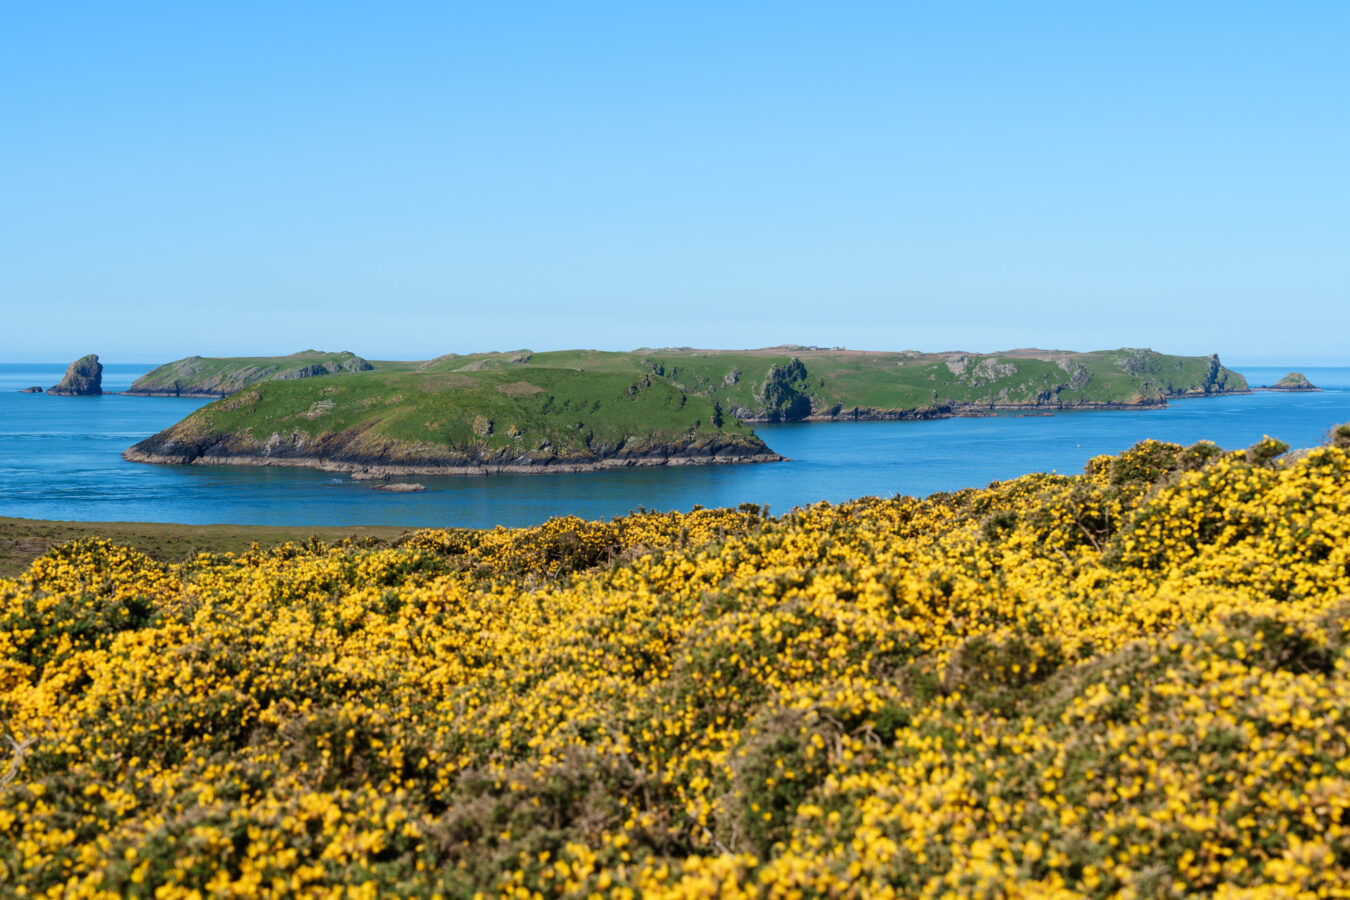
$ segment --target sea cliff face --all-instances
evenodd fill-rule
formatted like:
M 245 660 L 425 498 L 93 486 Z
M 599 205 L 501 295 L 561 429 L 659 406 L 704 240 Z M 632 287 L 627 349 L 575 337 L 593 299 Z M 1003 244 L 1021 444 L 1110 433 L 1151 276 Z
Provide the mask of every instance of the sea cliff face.
M 96 354 L 90 354 L 71 363 L 60 383 L 49 389 L 46 393 L 61 396 L 96 396 L 102 394 L 101 380 L 103 368 Z

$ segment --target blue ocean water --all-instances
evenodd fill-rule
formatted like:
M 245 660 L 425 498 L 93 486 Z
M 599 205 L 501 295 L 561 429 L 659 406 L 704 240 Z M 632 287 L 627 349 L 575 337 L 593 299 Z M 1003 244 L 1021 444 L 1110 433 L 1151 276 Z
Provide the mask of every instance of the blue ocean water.
M 16 393 L 29 385 L 48 387 L 60 380 L 65 365 L 0 364 L 0 515 L 61 520 L 314 525 L 373 524 L 476 527 L 535 524 L 558 514 L 601 519 L 639 508 L 687 510 L 698 503 L 710 507 L 755 502 L 778 512 L 820 500 L 841 501 L 862 496 L 921 495 L 989 483 L 1034 471 L 1078 472 L 1093 455 L 1118 452 L 1147 437 L 1187 444 L 1206 438 L 1228 448 L 1246 447 L 1268 433 L 1298 447 L 1318 444 L 1331 426 L 1350 420 L 1350 368 L 1301 368 L 1324 392 L 1305 394 L 1264 393 L 1178 401 L 1165 410 L 1059 413 L 1052 417 L 1001 416 L 914 422 L 870 422 L 761 426 L 756 430 L 789 462 L 763 465 L 618 470 L 587 474 L 508 475 L 458 478 L 417 478 L 430 489 L 420 494 L 389 494 L 332 473 L 291 468 L 168 466 L 127 463 L 119 454 L 132 444 L 178 421 L 206 400 L 121 397 L 74 398 Z M 104 390 L 122 390 L 152 365 L 106 365 Z M 1238 367 L 1253 385 L 1272 383 L 1293 367 Z

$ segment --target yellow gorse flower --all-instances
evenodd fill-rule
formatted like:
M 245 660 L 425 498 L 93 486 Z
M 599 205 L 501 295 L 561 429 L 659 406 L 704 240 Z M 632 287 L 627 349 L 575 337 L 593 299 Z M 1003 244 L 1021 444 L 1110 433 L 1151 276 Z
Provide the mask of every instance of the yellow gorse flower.
M 1145 442 L 1122 456 L 1094 459 L 1083 476 L 1036 475 L 952 494 L 816 505 L 770 519 L 758 508 L 632 514 L 606 523 L 559 518 L 533 529 L 413 532 L 393 545 L 312 543 L 164 565 L 103 540 L 66 544 L 0 587 L 0 776 L 0 894 L 19 897 L 928 896 L 1350 896 L 1350 452 L 1324 447 L 1282 464 L 1260 448 L 1234 453 Z

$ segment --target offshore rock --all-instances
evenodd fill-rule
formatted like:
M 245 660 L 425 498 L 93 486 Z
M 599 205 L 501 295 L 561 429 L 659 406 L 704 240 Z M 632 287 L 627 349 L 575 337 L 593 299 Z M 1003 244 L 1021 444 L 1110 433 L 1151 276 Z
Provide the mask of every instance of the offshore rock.
M 94 396 L 102 394 L 101 381 L 103 367 L 96 354 L 91 354 L 77 360 L 70 365 L 60 383 L 47 390 L 49 394 L 69 396 Z
M 1281 391 L 1319 391 L 1320 389 L 1311 383 L 1302 372 L 1290 372 L 1273 385 L 1266 386 L 1264 390 Z
M 25 393 L 43 393 L 43 389 L 39 386 L 32 386 L 21 390 L 18 392 Z

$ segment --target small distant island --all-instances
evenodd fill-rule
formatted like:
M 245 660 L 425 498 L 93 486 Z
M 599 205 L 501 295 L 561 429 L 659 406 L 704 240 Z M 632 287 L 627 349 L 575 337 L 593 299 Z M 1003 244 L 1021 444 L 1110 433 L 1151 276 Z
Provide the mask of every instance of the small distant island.
M 1222 365 L 1217 356 L 1182 357 L 1133 348 L 1085 353 L 1023 349 L 996 354 L 846 351 L 794 345 L 753 350 L 641 349 L 629 352 L 576 350 L 536 353 L 526 350 L 465 355 L 452 354 L 421 362 L 372 362 L 353 355 L 307 351 L 284 358 L 189 358 L 158 368 L 136 383 L 131 394 L 224 397 L 125 452 L 128 460 L 161 463 L 310 466 L 370 478 L 412 475 L 594 470 L 614 467 L 767 462 L 781 460 L 749 426 L 758 423 L 922 419 L 1016 411 L 1045 414 L 1056 410 L 1160 408 L 1171 399 L 1248 392 L 1244 377 Z
M 1275 391 L 1304 392 L 1319 391 L 1322 390 L 1311 383 L 1302 372 L 1290 372 L 1283 377 L 1273 385 L 1261 386 L 1258 390 Z

